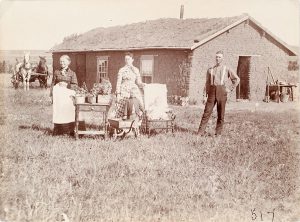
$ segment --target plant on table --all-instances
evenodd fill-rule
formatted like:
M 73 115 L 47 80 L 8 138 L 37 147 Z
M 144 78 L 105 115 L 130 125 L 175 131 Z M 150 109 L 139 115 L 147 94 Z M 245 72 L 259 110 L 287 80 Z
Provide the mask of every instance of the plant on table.
M 88 92 L 87 96 L 89 104 L 90 103 L 96 103 L 96 99 L 98 94 L 98 90 L 94 87 Z
M 100 83 L 95 83 L 93 88 L 95 88 L 97 90 L 98 94 L 98 103 L 109 103 L 111 98 L 111 94 L 112 88 L 111 82 L 107 79 L 102 79 Z
M 88 93 L 88 90 L 86 85 L 85 82 L 84 82 L 82 86 L 82 87 L 77 86 L 75 89 L 75 96 L 81 97 L 85 97 Z
M 101 89 L 100 94 L 105 95 L 110 95 L 112 90 L 112 86 L 110 81 L 108 80 L 103 80 L 101 84 L 102 84 L 102 85 Z
M 94 90 L 98 93 L 96 94 L 105 95 L 110 95 L 112 90 L 112 86 L 110 81 L 107 79 L 102 79 L 100 83 L 95 83 L 92 90 Z

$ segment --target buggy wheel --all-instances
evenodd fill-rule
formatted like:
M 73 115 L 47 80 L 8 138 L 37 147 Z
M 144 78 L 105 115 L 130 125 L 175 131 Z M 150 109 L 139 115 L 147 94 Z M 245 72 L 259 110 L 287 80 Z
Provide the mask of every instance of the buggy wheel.
M 19 82 L 18 81 L 14 81 L 13 83 L 13 87 L 16 89 L 18 89 L 19 85 Z
M 39 83 L 40 87 L 40 88 L 44 88 L 45 85 L 43 80 L 40 78 L 38 78 Z
M 47 89 L 47 80 L 43 80 L 42 83 L 42 87 L 46 89 Z

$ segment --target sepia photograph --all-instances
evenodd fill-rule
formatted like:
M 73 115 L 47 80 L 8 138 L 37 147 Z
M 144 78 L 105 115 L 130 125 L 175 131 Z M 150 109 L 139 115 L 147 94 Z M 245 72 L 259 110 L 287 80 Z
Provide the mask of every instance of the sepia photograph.
M 0 0 L 0 222 L 116 222 L 300 222 L 300 78 L 299 74 L 300 32 L 300 0 L 67 0 Z

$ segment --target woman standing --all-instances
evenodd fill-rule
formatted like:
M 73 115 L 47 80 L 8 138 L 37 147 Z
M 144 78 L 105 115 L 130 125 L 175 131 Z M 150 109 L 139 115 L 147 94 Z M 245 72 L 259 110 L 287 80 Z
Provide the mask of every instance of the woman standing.
M 75 123 L 74 125 L 75 119 L 75 109 L 72 98 L 75 94 L 74 90 L 78 84 L 76 75 L 74 71 L 73 72 L 69 67 L 71 60 L 68 55 L 64 55 L 60 57 L 60 66 L 61 66 L 60 70 L 56 70 L 53 75 L 53 77 L 50 92 L 50 96 L 52 100 L 53 106 L 53 122 L 54 124 L 53 135 L 59 135 L 68 134 L 73 135 L 74 131 Z
M 129 52 L 125 54 L 125 66 L 120 69 L 118 73 L 116 89 L 117 101 L 116 106 L 117 104 L 116 117 L 116 118 L 120 118 L 123 117 L 124 111 L 124 107 L 128 98 L 130 97 L 130 92 L 132 88 L 137 86 L 141 88 L 146 84 L 142 83 L 140 74 L 138 68 L 136 68 L 133 64 L 134 59 L 133 58 L 133 54 Z M 140 91 L 136 96 L 137 100 L 138 98 L 143 105 L 143 100 Z
M 76 74 L 76 73 L 69 68 L 71 61 L 70 57 L 67 55 L 62 55 L 60 58 L 60 66 L 61 66 L 60 70 L 55 70 L 52 81 L 51 88 L 50 97 L 52 97 L 52 94 L 53 86 L 60 82 L 66 82 L 67 84 L 67 88 L 72 89 L 74 90 L 78 85 Z

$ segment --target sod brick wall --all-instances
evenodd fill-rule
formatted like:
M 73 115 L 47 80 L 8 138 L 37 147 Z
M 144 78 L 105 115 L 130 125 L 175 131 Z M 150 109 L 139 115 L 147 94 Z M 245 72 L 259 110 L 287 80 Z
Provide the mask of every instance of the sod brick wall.
M 237 71 L 239 56 L 246 55 L 258 55 L 251 58 L 250 79 L 250 98 L 253 100 L 260 100 L 264 98 L 266 80 L 269 66 L 273 74 L 275 79 L 290 81 L 298 81 L 298 80 L 293 73 L 288 71 L 289 57 L 292 55 L 291 52 L 265 33 L 251 21 L 249 22 L 245 22 L 233 28 L 195 49 L 192 54 L 193 58 L 192 61 L 190 74 L 189 93 L 190 98 L 197 100 L 197 103 L 201 101 L 203 89 L 205 82 L 207 69 L 215 64 L 215 53 L 221 49 L 224 53 L 224 63 L 235 71 Z M 233 92 L 229 99 L 235 101 L 236 97 L 236 92 Z

